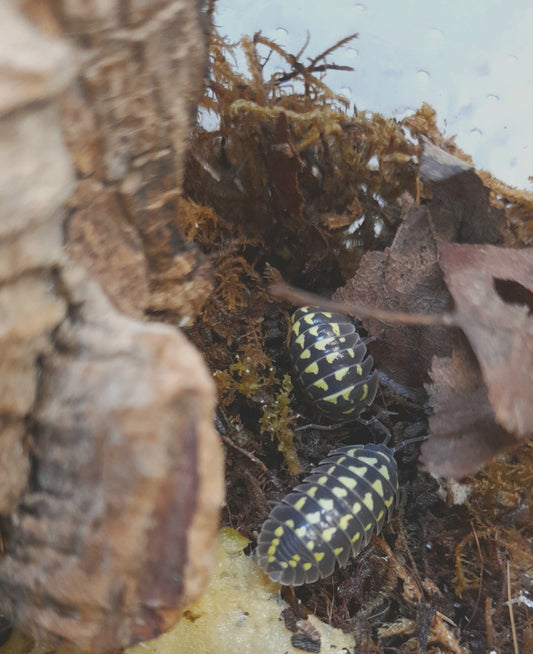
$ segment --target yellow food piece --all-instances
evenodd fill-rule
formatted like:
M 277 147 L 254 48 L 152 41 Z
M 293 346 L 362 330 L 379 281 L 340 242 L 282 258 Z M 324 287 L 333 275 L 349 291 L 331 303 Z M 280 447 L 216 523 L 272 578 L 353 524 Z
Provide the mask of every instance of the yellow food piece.
M 264 654 L 301 654 L 302 650 L 295 649 L 291 644 L 292 633 L 285 626 L 280 614 L 287 606 L 280 596 L 280 585 L 270 582 L 252 558 L 242 553 L 249 541 L 230 528 L 220 530 L 219 545 L 215 574 L 202 598 L 184 612 L 184 616 L 173 630 L 151 641 L 145 642 L 126 650 L 126 654 L 249 654 L 260 652 Z M 333 654 L 354 650 L 354 638 L 323 623 L 313 616 L 309 616 L 309 621 L 321 634 L 321 651 Z

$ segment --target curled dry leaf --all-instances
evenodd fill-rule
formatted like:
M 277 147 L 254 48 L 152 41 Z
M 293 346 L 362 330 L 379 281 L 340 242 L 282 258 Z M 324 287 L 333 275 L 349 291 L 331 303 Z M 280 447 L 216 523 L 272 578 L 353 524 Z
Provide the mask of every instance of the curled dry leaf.
M 426 386 L 429 395 L 432 412 L 429 422 L 431 438 L 422 444 L 422 464 L 428 470 L 444 477 L 460 478 L 473 473 L 486 461 L 515 443 L 515 439 L 497 424 L 477 362 L 463 335 L 458 335 L 451 356 L 443 358 L 434 357 L 431 373 L 432 384 Z
M 489 398 L 499 424 L 519 438 L 533 434 L 533 249 L 512 250 L 486 245 L 481 246 L 463 245 L 441 242 L 439 246 L 440 260 L 446 283 L 455 302 L 457 321 L 468 338 L 478 360 Z
M 333 296 L 340 301 L 385 309 L 391 313 L 391 322 L 384 323 L 371 318 L 362 318 L 365 326 L 378 342 L 369 345 L 379 367 L 393 379 L 407 385 L 422 386 L 430 369 L 433 383 L 426 386 L 434 413 L 430 421 L 431 439 L 422 447 L 426 468 L 447 476 L 458 477 L 474 472 L 495 454 L 510 447 L 515 441 L 512 435 L 524 437 L 533 432 L 533 321 L 531 317 L 533 302 L 533 250 L 513 250 L 494 247 L 503 241 L 504 210 L 490 204 L 489 191 L 468 163 L 425 141 L 420 175 L 431 183 L 431 199 L 426 208 L 405 204 L 403 223 L 398 230 L 392 246 L 384 252 L 366 253 L 356 276 Z M 454 304 L 452 322 L 463 330 L 470 344 L 451 329 L 442 327 L 414 327 L 395 321 L 394 312 L 440 316 Z

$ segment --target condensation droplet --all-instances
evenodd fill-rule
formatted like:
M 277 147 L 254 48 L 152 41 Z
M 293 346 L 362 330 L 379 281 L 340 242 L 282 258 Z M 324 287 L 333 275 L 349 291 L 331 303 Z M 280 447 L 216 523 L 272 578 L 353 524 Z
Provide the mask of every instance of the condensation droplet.
M 354 59 L 358 57 L 359 53 L 355 48 L 351 47 L 350 47 L 345 50 L 345 55 L 347 58 Z
M 282 46 L 286 46 L 288 42 L 288 30 L 282 28 L 278 28 L 273 31 L 273 40 L 278 44 Z
M 482 131 L 481 129 L 476 127 L 477 128 L 472 128 L 470 131 L 471 135 L 478 137 L 482 136 Z
M 341 86 L 339 93 L 348 99 L 350 99 L 352 95 L 352 91 L 350 87 L 348 86 L 343 86 L 342 88 Z
M 498 103 L 500 99 L 498 95 L 494 94 L 488 94 L 487 97 L 487 104 L 492 105 L 496 104 Z
M 430 78 L 430 74 L 427 70 L 419 69 L 416 74 L 417 78 L 420 82 L 428 82 Z
M 434 27 L 427 32 L 426 36 L 428 41 L 435 43 L 436 43 L 440 42 L 443 38 L 443 33 L 441 29 Z
M 355 12 L 360 13 L 362 13 L 366 11 L 366 5 L 365 5 L 362 3 L 355 3 L 353 8 Z

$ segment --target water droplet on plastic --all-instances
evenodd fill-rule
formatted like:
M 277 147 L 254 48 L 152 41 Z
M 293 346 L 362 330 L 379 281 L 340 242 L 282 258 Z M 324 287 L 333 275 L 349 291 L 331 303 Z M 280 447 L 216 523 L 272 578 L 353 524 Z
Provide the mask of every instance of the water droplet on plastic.
M 339 93 L 348 99 L 350 99 L 352 95 L 352 91 L 350 87 L 346 86 L 342 86 L 344 87 L 341 87 Z
M 287 45 L 288 41 L 288 32 L 286 29 L 282 28 L 278 28 L 273 31 L 273 40 L 278 44 L 283 46 Z
M 441 29 L 434 27 L 428 31 L 426 35 L 429 42 L 437 43 L 441 41 L 444 35 Z
M 421 69 L 417 71 L 416 75 L 418 80 L 425 83 L 429 81 L 430 77 L 430 75 L 428 71 Z

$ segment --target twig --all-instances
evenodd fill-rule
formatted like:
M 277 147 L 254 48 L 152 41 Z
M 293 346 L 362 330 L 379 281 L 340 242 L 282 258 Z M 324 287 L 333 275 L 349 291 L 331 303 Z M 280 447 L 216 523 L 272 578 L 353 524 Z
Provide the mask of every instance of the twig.
M 270 476 L 270 472 L 269 471 L 263 462 L 259 460 L 256 456 L 244 449 L 237 445 L 228 437 L 224 435 L 219 433 L 220 436 L 225 443 L 241 453 L 248 458 L 262 469 L 264 473 Z
M 506 566 L 506 576 L 508 601 L 508 605 L 510 620 L 514 652 L 515 654 L 519 654 L 517 639 L 514 617 L 513 609 L 512 604 L 511 585 L 510 580 L 510 563 L 507 559 Z
M 391 311 L 355 303 L 339 302 L 322 297 L 309 292 L 303 291 L 282 282 L 271 284 L 269 290 L 270 294 L 277 298 L 301 305 L 317 306 L 326 311 L 333 311 L 357 317 L 373 318 L 385 322 L 400 323 L 410 325 L 438 325 L 456 327 L 460 326 L 454 313 L 430 314 L 420 314 Z
M 308 69 L 312 69 L 319 60 L 324 58 L 347 43 L 359 37 L 358 33 L 354 33 L 342 39 L 318 55 L 311 60 Z M 298 57 L 303 53 L 303 49 L 299 54 Z
M 482 586 L 484 569 L 483 557 L 478 536 L 474 525 L 471 521 L 471 526 L 476 544 L 479 557 L 480 565 L 480 574 L 478 592 L 475 606 L 471 616 L 468 622 L 472 622 L 477 611 L 479 606 L 481 595 Z

